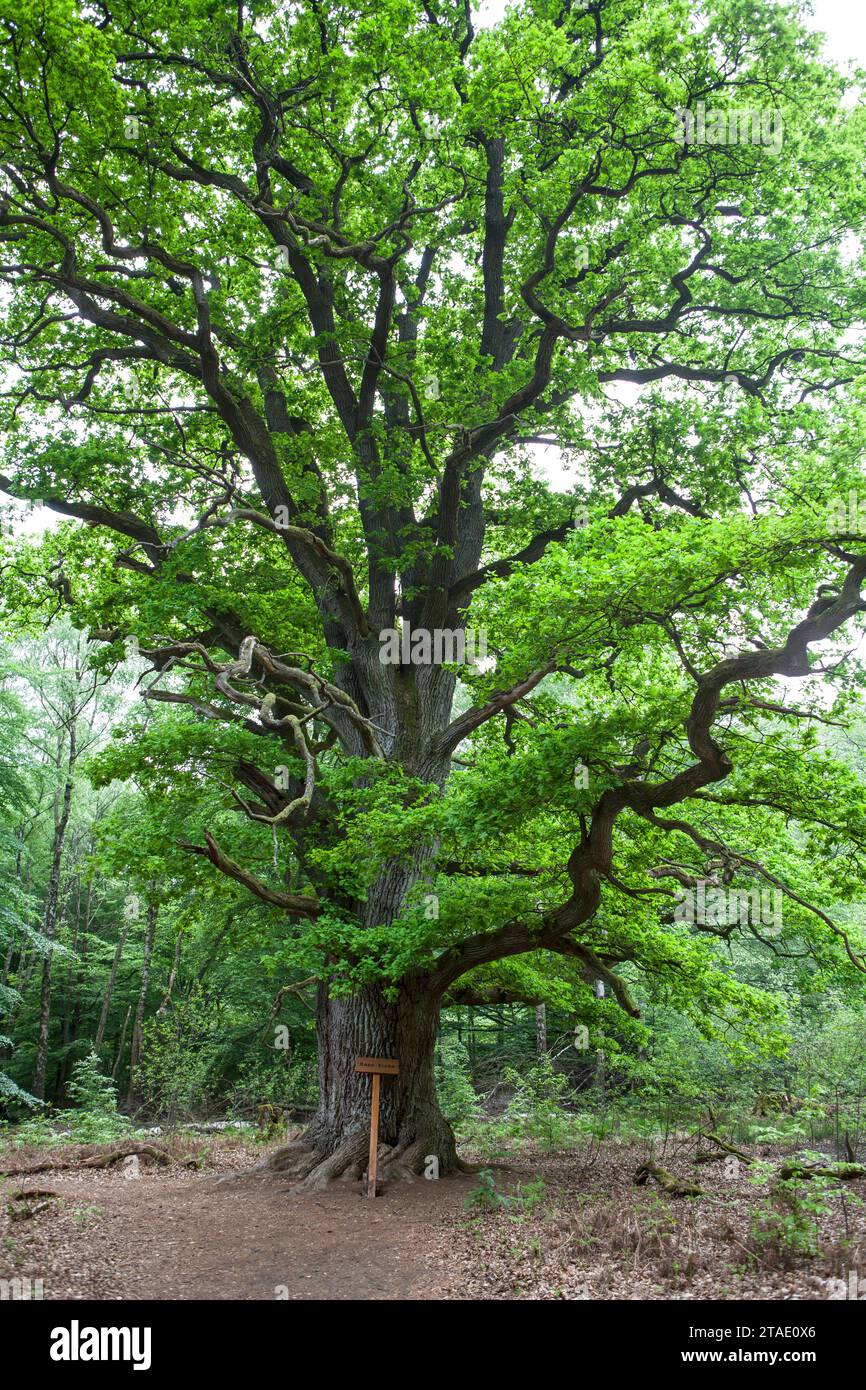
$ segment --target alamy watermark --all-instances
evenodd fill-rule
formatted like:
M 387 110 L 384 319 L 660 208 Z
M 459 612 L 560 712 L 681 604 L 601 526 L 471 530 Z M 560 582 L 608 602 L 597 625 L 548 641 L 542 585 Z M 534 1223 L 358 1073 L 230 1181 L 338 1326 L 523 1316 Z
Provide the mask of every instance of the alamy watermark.
M 57 1362 L 84 1361 L 131 1362 L 134 1371 L 149 1369 L 151 1364 L 151 1347 L 152 1331 L 151 1327 L 82 1326 L 77 1319 L 72 1319 L 69 1327 L 57 1326 L 51 1332 L 50 1360 Z
M 832 534 L 837 532 L 859 534 L 866 532 L 866 497 L 861 497 L 852 488 L 846 498 L 837 495 L 829 503 L 827 514 L 827 523 Z
M 735 925 L 750 926 L 763 929 L 765 936 L 778 935 L 782 929 L 782 911 L 783 895 L 779 889 L 746 889 L 724 888 L 700 881 L 694 887 L 681 889 L 678 893 L 674 916 L 675 921 L 696 925 L 723 927 Z
M 28 1276 L 17 1276 L 10 1279 L 0 1279 L 0 1301 L 31 1301 L 44 1299 L 44 1287 L 42 1278 L 32 1279 Z
M 781 150 L 783 139 L 783 123 L 781 111 L 777 108 L 707 108 L 705 103 L 700 101 L 692 108 L 678 107 L 673 111 L 677 125 L 675 140 L 680 145 L 708 145 L 713 146 L 760 145 L 778 155 Z
M 847 1281 L 840 1279 L 830 1279 L 825 1282 L 829 1291 L 827 1296 L 830 1301 L 850 1300 L 866 1301 L 866 1278 L 860 1278 L 856 1270 L 849 1270 Z
M 412 628 L 407 621 L 401 629 L 391 628 L 380 630 L 379 660 L 384 665 L 441 665 L 445 664 L 476 665 L 487 657 L 487 635 L 485 628 L 464 630 Z

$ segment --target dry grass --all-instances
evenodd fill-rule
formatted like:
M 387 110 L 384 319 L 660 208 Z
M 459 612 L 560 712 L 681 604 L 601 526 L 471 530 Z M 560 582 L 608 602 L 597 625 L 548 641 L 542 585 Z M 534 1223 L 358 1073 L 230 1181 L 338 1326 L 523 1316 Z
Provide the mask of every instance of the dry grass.
M 452 1296 L 483 1298 L 672 1300 L 737 1299 L 826 1299 L 834 1293 L 832 1280 L 846 1280 L 853 1269 L 866 1277 L 866 1180 L 843 1185 L 828 1192 L 820 1215 L 801 1210 L 799 1225 L 789 1219 L 789 1209 L 769 1181 L 753 1182 L 745 1168 L 732 1177 L 694 1167 L 687 1154 L 665 1161 L 676 1176 L 702 1182 L 706 1196 L 674 1198 L 653 1187 L 635 1187 L 632 1176 L 646 1156 L 645 1148 L 605 1143 L 592 1166 L 580 1165 L 580 1154 L 550 1156 L 524 1151 L 511 1171 L 496 1173 L 497 1185 L 505 1195 L 540 1177 L 545 1184 L 542 1199 L 530 1210 L 518 1205 L 490 1211 L 469 1211 L 451 1226 L 449 1241 L 454 1272 Z M 810 1201 L 814 1192 L 807 1182 L 798 1189 Z M 803 1247 L 812 1241 L 814 1254 Z

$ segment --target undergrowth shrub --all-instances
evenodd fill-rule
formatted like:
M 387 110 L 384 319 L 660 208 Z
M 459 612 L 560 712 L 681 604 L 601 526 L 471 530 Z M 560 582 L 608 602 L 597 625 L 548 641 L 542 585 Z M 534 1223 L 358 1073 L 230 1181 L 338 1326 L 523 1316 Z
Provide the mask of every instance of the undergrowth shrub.
M 84 1143 L 108 1142 L 125 1134 L 130 1127 L 129 1121 L 118 1113 L 116 1088 L 113 1081 L 102 1073 L 98 1057 L 93 1051 L 73 1063 L 68 1092 L 74 1106 L 68 1116 L 72 1140 Z

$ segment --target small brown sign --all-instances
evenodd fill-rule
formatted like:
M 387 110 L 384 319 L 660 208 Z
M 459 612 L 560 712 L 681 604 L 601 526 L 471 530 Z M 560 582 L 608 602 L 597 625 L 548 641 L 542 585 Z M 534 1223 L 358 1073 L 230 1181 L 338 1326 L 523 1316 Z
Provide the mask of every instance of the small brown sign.
M 355 1060 L 355 1073 L 369 1073 L 385 1075 L 399 1075 L 399 1060 L 392 1058 L 379 1058 L 358 1056 Z
M 372 1073 L 371 1100 L 371 1117 L 369 1159 L 367 1177 L 366 1195 L 371 1198 L 375 1198 L 377 1191 L 377 1173 L 378 1133 L 381 1079 L 383 1075 L 395 1076 L 399 1074 L 399 1061 L 394 1058 L 379 1058 L 358 1056 L 355 1060 L 355 1073 Z

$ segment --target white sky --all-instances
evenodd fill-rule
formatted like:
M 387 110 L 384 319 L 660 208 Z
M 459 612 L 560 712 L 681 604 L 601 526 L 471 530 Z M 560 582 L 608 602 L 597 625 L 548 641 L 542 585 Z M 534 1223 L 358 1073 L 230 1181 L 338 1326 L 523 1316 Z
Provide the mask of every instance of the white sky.
M 813 0 L 812 5 L 814 16 L 810 26 L 826 34 L 825 52 L 831 60 L 842 63 L 850 61 L 866 64 L 866 9 L 861 0 Z
M 850 60 L 866 65 L 866 6 L 862 0 L 811 0 L 813 19 L 806 18 L 806 24 L 826 35 L 825 51 L 828 58 L 836 62 L 844 63 Z M 495 22 L 506 9 L 506 0 L 483 0 L 473 6 L 473 14 L 478 25 Z

